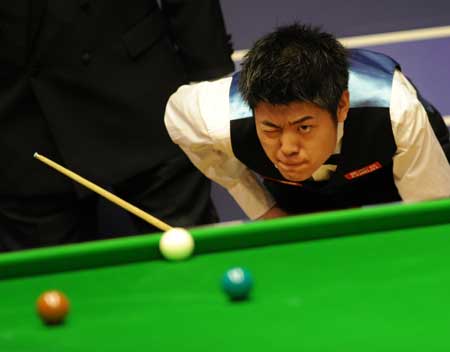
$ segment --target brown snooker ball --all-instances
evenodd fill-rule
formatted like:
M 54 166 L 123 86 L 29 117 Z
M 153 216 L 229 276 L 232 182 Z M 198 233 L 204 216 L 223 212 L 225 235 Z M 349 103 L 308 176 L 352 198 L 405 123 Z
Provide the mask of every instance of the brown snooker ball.
M 50 325 L 62 323 L 69 311 L 69 301 L 65 295 L 61 292 L 56 290 L 50 290 L 52 291 L 47 291 L 41 294 L 37 300 L 36 305 L 37 311 L 40 317 L 45 323 Z

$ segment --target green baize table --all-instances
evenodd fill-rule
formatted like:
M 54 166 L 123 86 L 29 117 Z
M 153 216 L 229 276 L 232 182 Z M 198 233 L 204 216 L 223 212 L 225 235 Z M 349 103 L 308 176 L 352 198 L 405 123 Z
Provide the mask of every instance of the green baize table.
M 423 352 L 450 351 L 450 199 L 412 204 L 396 204 L 291 217 L 267 221 L 190 229 L 196 243 L 195 255 L 185 262 L 168 262 L 162 258 L 158 249 L 159 234 L 147 235 L 11 253 L 0 255 L 0 352 L 33 351 L 51 352 L 90 351 L 180 351 L 210 352 L 233 351 L 308 351 L 375 352 L 392 351 Z M 40 321 L 35 311 L 35 302 L 40 293 L 50 289 L 58 289 L 66 293 L 71 302 L 71 311 L 64 325 L 49 327 Z M 224 272 L 234 266 L 246 267 L 253 274 L 255 285 L 249 300 L 232 303 L 221 290 L 220 281 Z

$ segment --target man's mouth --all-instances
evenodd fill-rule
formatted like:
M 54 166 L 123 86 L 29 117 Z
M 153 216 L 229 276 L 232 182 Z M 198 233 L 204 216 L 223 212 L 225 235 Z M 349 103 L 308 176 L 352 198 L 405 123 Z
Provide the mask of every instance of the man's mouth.
M 296 163 L 290 162 L 284 162 L 278 161 L 277 165 L 276 165 L 278 168 L 279 169 L 286 172 L 291 172 L 296 170 L 301 167 L 302 167 L 307 163 L 303 162 Z

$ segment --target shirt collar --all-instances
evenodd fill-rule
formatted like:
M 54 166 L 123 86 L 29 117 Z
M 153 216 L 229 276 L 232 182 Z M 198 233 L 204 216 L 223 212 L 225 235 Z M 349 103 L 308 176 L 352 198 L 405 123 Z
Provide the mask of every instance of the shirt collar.
M 338 122 L 337 129 L 337 140 L 336 147 L 334 153 L 335 154 L 340 154 L 341 150 L 342 141 L 344 130 L 344 123 L 342 122 Z
M 337 167 L 337 165 L 333 164 L 324 164 L 320 167 L 313 173 L 312 178 L 315 181 L 323 181 L 328 180 L 335 171 Z M 337 129 L 337 140 L 335 149 L 333 155 L 339 155 L 341 151 L 342 141 L 344 129 L 344 123 L 342 122 L 338 122 Z

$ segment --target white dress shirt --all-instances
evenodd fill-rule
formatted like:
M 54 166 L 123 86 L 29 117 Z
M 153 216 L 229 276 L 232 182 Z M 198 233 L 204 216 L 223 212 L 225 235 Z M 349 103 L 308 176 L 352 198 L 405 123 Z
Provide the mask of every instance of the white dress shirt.
M 232 150 L 230 136 L 229 92 L 231 81 L 231 76 L 210 82 L 204 82 L 182 86 L 171 96 L 166 107 L 165 120 L 166 127 L 173 142 L 179 145 L 198 169 L 211 179 L 227 189 L 249 218 L 257 219 L 274 206 L 275 202 L 256 175 L 236 158 Z M 400 71 L 395 71 L 392 86 L 390 111 L 393 133 L 397 147 L 393 162 L 394 181 L 401 197 L 405 201 L 410 202 L 450 196 L 450 166 L 429 122 L 425 109 L 417 98 L 416 91 Z M 312 175 L 315 180 L 328 179 L 330 166 L 324 165 Z M 343 133 L 343 124 L 338 124 L 337 134 L 338 140 L 335 152 L 339 154 Z

